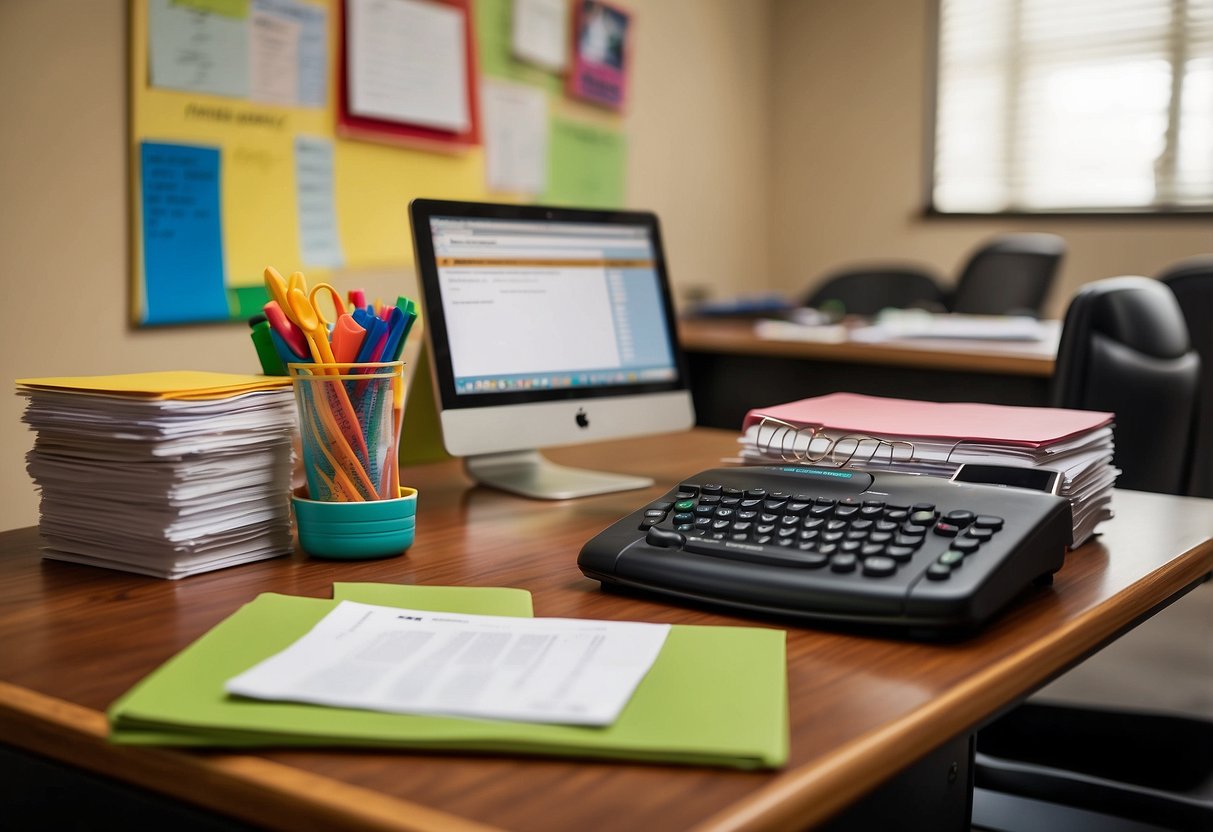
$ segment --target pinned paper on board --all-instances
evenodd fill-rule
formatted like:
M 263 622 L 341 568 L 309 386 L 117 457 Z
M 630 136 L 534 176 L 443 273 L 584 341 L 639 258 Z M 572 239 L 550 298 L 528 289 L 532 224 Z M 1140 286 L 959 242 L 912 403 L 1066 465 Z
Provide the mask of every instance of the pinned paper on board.
M 568 75 L 568 91 L 573 97 L 620 111 L 625 103 L 630 17 L 624 9 L 596 0 L 578 0 L 574 25 L 572 67 Z
M 252 100 L 289 106 L 324 107 L 327 101 L 328 43 L 328 16 L 326 8 L 297 0 L 253 0 L 251 22 Z
M 486 179 L 490 190 L 536 195 L 545 192 L 547 179 L 548 109 L 545 91 L 529 86 L 487 78 L 482 85 L 482 110 L 484 119 L 486 166 Z
M 150 82 L 153 87 L 289 106 L 323 107 L 327 98 L 327 9 L 297 0 L 202 0 L 149 0 L 149 56 Z
M 479 72 L 484 76 L 506 79 L 535 86 L 556 95 L 564 95 L 564 78 L 545 68 L 519 58 L 514 51 L 514 4 L 509 0 L 477 0 L 473 6 L 476 41 L 476 54 Z M 565 44 L 560 48 L 567 53 L 568 28 L 560 33 Z
M 456 132 L 466 130 L 470 124 L 470 106 L 466 90 L 465 17 L 460 11 L 440 3 L 417 0 L 350 0 L 348 7 L 348 62 L 349 110 L 354 115 L 418 125 Z
M 511 45 L 514 56 L 553 72 L 563 72 L 567 65 L 568 17 L 568 0 L 514 0 L 511 33 Z
M 299 99 L 299 46 L 302 27 L 301 23 L 258 4 L 251 17 L 250 36 L 250 97 L 255 101 L 293 106 Z
M 586 123 L 554 118 L 551 122 L 549 143 L 548 182 L 543 200 L 555 204 L 610 208 L 623 205 L 626 159 L 626 142 L 621 132 Z
M 338 267 L 344 265 L 344 256 L 338 233 L 334 196 L 334 163 L 333 142 L 323 139 L 300 136 L 295 139 L 295 158 L 301 258 L 305 266 Z
M 151 84 L 156 87 L 244 99 L 249 95 L 250 85 L 248 1 L 223 3 L 179 2 L 172 0 L 149 0 L 149 63 Z

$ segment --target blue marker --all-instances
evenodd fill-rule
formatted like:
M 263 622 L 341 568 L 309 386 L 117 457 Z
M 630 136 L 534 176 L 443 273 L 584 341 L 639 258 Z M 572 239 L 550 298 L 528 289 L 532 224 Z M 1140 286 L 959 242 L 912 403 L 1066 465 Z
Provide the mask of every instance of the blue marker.
M 404 312 L 398 307 L 393 307 L 388 318 L 388 335 L 380 354 L 382 361 L 398 361 L 399 352 L 404 340 L 404 336 L 408 325 L 408 320 Z

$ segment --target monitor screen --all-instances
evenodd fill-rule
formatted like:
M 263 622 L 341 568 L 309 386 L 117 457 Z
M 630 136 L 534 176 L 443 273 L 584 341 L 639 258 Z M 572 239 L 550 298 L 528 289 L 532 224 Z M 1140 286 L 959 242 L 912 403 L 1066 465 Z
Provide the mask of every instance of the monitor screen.
M 599 211 L 427 200 L 416 200 L 411 207 L 414 242 L 447 449 L 462 456 L 685 428 L 692 422 L 684 361 L 677 343 L 674 315 L 657 219 L 652 213 Z

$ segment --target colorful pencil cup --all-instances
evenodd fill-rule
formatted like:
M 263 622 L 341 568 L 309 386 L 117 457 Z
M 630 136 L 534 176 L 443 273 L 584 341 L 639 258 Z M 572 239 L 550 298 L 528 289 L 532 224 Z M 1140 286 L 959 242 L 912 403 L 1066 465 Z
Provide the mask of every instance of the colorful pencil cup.
M 380 557 L 403 552 L 412 541 L 416 491 L 400 488 L 398 452 L 403 411 L 403 362 L 290 364 L 288 370 L 296 397 L 307 494 L 295 494 L 294 505 L 301 546 L 310 554 L 323 557 Z

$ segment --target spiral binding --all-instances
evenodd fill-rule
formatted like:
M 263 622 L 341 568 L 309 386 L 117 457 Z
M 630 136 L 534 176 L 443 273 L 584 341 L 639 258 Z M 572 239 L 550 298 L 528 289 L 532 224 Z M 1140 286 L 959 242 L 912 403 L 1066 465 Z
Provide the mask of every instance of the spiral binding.
M 916 444 L 907 440 L 895 440 L 858 433 L 850 433 L 835 437 L 827 436 L 825 424 L 795 424 L 770 416 L 763 416 L 758 425 L 755 446 L 764 456 L 777 456 L 782 462 L 803 463 L 841 468 L 863 464 L 891 465 L 895 463 L 915 462 Z M 951 455 L 965 442 L 961 440 L 952 444 L 942 464 L 951 464 Z M 878 458 L 887 449 L 887 459 Z M 764 429 L 771 431 L 763 441 Z M 814 452 L 814 444 L 820 447 Z M 864 456 L 865 449 L 870 449 Z

